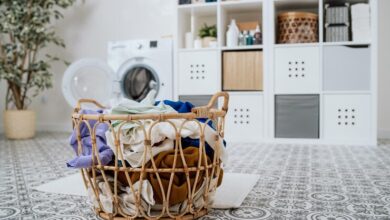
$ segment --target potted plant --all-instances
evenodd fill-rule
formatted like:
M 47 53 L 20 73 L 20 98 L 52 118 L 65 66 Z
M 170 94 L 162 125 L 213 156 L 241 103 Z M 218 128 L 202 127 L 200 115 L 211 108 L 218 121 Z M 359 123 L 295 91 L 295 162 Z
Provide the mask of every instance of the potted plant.
M 60 60 L 58 57 L 47 54 L 43 54 L 45 49 L 51 44 L 63 47 L 65 47 L 64 41 L 57 35 L 52 25 L 55 20 L 63 18 L 61 10 L 70 7 L 76 0 L 2 0 L 0 3 L 0 80 L 4 80 L 7 86 L 5 97 L 5 110 L 3 114 L 5 133 L 7 138 L 14 139 L 19 139 L 32 138 L 35 134 L 35 112 L 27 109 L 33 97 L 37 95 L 44 90 L 52 87 L 52 83 L 51 62 Z
M 216 25 L 213 25 L 209 26 L 205 23 L 201 29 L 200 29 L 199 33 L 199 37 L 203 39 L 202 40 L 203 47 L 208 47 L 210 46 L 210 42 L 218 40 L 216 39 L 217 35 L 217 30 Z

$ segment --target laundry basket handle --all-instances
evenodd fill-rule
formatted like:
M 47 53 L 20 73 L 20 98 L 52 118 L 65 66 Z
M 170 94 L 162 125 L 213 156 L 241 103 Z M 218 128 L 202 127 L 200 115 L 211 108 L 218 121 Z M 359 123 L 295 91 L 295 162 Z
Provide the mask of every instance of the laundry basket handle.
M 192 109 L 192 112 L 196 114 L 198 118 L 204 117 L 208 117 L 209 115 L 210 110 L 214 108 L 218 101 L 218 98 L 223 98 L 222 111 L 226 113 L 228 110 L 229 94 L 225 92 L 219 92 L 215 94 L 214 94 L 207 105 L 206 106 L 196 107 Z
M 105 109 L 106 107 L 98 102 L 92 99 L 79 99 L 77 102 L 76 106 L 74 110 L 76 113 L 79 112 L 80 108 L 81 110 L 81 105 L 85 103 L 89 103 L 93 104 L 102 109 Z

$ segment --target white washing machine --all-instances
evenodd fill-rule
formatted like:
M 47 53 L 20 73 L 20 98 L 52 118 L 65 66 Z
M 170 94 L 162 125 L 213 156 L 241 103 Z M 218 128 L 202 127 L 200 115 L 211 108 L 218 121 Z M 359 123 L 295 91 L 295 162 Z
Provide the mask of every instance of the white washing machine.
M 108 61 L 104 62 L 103 60 L 87 58 L 79 60 L 71 64 L 64 74 L 62 85 L 63 94 L 69 104 L 73 107 L 79 99 L 84 98 L 94 99 L 107 106 L 123 98 L 141 101 L 153 89 L 157 90 L 157 95 L 156 99 L 173 99 L 173 45 L 172 40 L 166 39 L 161 40 L 135 40 L 112 42 L 108 42 Z

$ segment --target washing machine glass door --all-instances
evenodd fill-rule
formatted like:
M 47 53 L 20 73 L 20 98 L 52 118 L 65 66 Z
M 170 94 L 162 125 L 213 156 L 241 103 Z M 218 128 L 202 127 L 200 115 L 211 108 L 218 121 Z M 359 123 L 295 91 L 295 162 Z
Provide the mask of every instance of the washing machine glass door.
M 63 79 L 62 86 L 63 93 L 65 98 L 70 105 L 74 107 L 79 99 L 85 98 L 89 99 L 93 99 L 106 106 L 110 103 L 109 102 L 113 95 L 113 91 L 114 73 L 112 69 L 103 61 L 98 59 L 81 59 L 71 64 L 65 72 Z
M 152 89 L 156 90 L 156 94 L 158 94 L 159 88 L 159 83 L 160 85 L 159 79 L 154 69 L 149 66 L 145 65 L 135 65 L 128 67 L 122 76 L 122 81 L 121 79 L 122 87 L 122 91 L 124 95 L 128 98 L 139 102 L 143 100 Z

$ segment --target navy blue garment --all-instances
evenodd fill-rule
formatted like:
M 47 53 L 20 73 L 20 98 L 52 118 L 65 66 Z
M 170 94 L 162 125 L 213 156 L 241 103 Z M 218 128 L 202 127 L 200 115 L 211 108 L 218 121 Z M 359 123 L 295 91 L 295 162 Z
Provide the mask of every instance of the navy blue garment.
M 192 103 L 188 102 L 166 100 L 165 100 L 164 99 L 163 103 L 170 106 L 174 109 L 179 113 L 186 113 L 191 112 L 191 109 L 195 107 Z M 182 138 L 182 145 L 183 149 L 184 149 L 191 146 L 198 147 L 199 147 L 200 143 L 199 139 L 193 139 L 188 137 L 186 138 Z M 208 158 L 213 158 L 214 154 L 214 151 L 208 143 L 206 141 L 205 146 L 206 154 L 210 157 Z M 208 120 L 205 118 L 199 118 L 198 121 L 204 123 Z M 214 125 L 213 127 L 213 122 L 210 120 L 208 123 L 209 126 L 215 130 Z M 158 105 L 161 102 L 157 101 L 154 105 Z M 226 148 L 226 143 L 223 139 L 223 143 Z
M 170 106 L 176 111 L 179 113 L 186 113 L 191 112 L 191 109 L 195 107 L 192 103 L 188 102 L 176 101 L 167 100 L 163 100 L 163 103 Z M 198 121 L 204 123 L 208 120 L 205 118 L 199 118 Z M 209 120 L 208 125 L 211 127 L 215 130 L 215 129 L 211 120 L 210 122 Z M 158 105 L 160 102 L 161 101 L 157 101 L 154 105 Z

